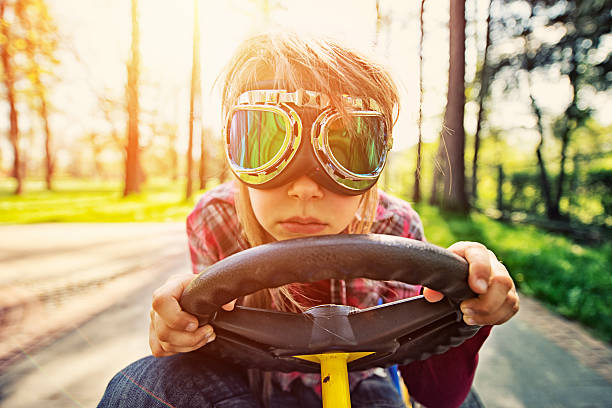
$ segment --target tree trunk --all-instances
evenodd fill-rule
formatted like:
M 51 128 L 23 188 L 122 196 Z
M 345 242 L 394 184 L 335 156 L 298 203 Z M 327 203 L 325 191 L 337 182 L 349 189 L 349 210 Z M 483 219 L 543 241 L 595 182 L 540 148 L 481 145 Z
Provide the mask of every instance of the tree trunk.
M 419 103 L 418 126 L 418 132 L 417 155 L 416 165 L 414 177 L 413 196 L 413 201 L 417 203 L 421 201 L 421 173 L 422 151 L 422 129 L 423 113 L 422 109 L 423 101 L 423 52 L 424 30 L 424 12 L 425 0 L 421 0 L 420 11 L 420 28 L 419 51 Z
M 194 43 L 198 45 L 196 50 L 197 54 L 197 66 L 198 80 L 197 85 L 198 93 L 197 93 L 200 103 L 200 110 L 199 115 L 201 127 L 201 137 L 200 156 L 199 179 L 200 185 L 199 183 L 200 190 L 205 190 L 207 183 L 207 176 L 206 169 L 207 163 L 206 134 L 204 124 L 204 108 L 202 103 L 200 74 L 201 69 L 200 48 L 200 40 L 199 17 L 197 13 L 195 17 L 196 19 L 195 34 Z M 196 11 L 198 8 L 196 4 Z
M 497 208 L 500 212 L 502 214 L 502 218 L 504 218 L 504 213 L 505 209 L 504 206 L 503 193 L 504 173 L 502 164 L 498 164 L 498 176 L 497 199 Z
M 490 27 L 491 1 L 489 2 L 486 26 L 486 36 L 484 52 L 482 66 L 480 74 L 480 87 L 478 104 L 479 102 L 479 107 L 477 119 L 477 125 L 474 137 L 474 148 L 472 174 L 472 188 L 471 192 L 472 200 L 472 205 L 475 205 L 478 197 L 477 187 L 478 179 L 477 175 L 478 167 L 478 156 L 480 145 L 480 134 L 484 118 L 485 106 L 485 98 L 488 93 L 489 79 L 489 74 L 487 69 L 488 57 L 488 53 L 490 42 Z
M 465 137 L 463 124 L 464 118 L 465 90 L 464 78 L 465 72 L 465 3 L 461 1 L 450 1 L 450 19 L 449 23 L 450 35 L 449 82 L 448 86 L 447 103 L 444 120 L 445 127 L 442 132 L 442 141 L 446 145 L 449 158 L 449 169 L 444 175 L 444 182 L 445 188 L 443 200 L 443 207 L 449 210 L 465 213 L 470 209 L 465 189 L 464 159 Z
M 559 219 L 559 210 L 557 206 L 555 206 L 552 200 L 549 178 L 542 152 L 542 148 L 544 139 L 541 111 L 530 91 L 531 108 L 536 116 L 536 123 L 540 139 L 536 149 L 536 153 L 540 175 L 541 191 L 544 197 L 547 215 L 548 219 Z M 530 75 L 531 74 L 527 73 L 529 79 Z M 528 85 L 531 85 L 530 80 Z
M 42 91 L 39 95 L 41 105 L 40 108 L 40 114 L 43 121 L 43 125 L 45 133 L 45 145 L 46 167 L 45 177 L 47 189 L 52 191 L 52 181 L 54 170 L 54 164 L 53 155 L 51 147 L 51 143 L 52 137 L 49 124 L 47 103 L 45 94 Z
M 139 47 L 138 0 L 131 0 L 132 28 L 132 34 L 131 55 L 127 70 L 128 76 L 127 85 L 128 137 L 126 153 L 125 181 L 124 196 L 140 191 L 140 183 L 142 179 L 142 170 L 139 161 L 139 107 L 138 94 L 140 62 Z
M 206 167 L 207 161 L 206 156 L 205 137 L 205 133 L 202 125 L 201 138 L 200 155 L 199 178 L 199 186 L 200 190 L 204 190 L 207 184 Z
M 569 137 L 570 130 L 567 124 L 562 131 L 561 136 L 561 147 L 560 170 L 558 180 L 557 189 L 556 194 L 554 198 L 554 202 L 555 206 L 558 210 L 560 218 L 562 218 L 560 214 L 560 201 L 563 194 L 566 173 L 565 168 L 565 164 L 567 157 L 567 149 L 569 144 L 570 136 Z
M 555 206 L 558 210 L 560 205 L 560 201 L 563 195 L 566 171 L 565 170 L 565 164 L 567 157 L 567 150 L 570 140 L 570 132 L 573 130 L 569 128 L 571 119 L 578 121 L 579 119 L 575 112 L 578 112 L 577 100 L 578 96 L 577 71 L 578 61 L 573 60 L 573 68 L 569 75 L 570 82 L 573 88 L 572 96 L 572 100 L 565 112 L 563 120 L 564 127 L 561 130 L 560 140 L 561 138 L 561 152 L 560 169 L 556 194 L 554 200 Z M 573 55 L 575 56 L 577 50 L 573 49 Z M 559 218 L 563 218 L 560 213 L 559 209 Z
M 194 24 L 193 39 L 192 62 L 192 73 L 190 99 L 189 128 L 189 136 L 187 154 L 187 168 L 186 199 L 190 198 L 193 192 L 192 180 L 193 164 L 193 160 L 192 153 L 193 149 L 194 129 L 197 113 L 197 109 L 201 101 L 197 100 L 200 94 L 200 80 L 199 45 L 199 22 L 198 15 L 199 11 L 198 0 L 194 0 Z
M 9 107 L 9 140 L 12 146 L 14 157 L 12 175 L 16 180 L 17 185 L 14 193 L 19 196 L 23 190 L 23 176 L 19 145 L 19 137 L 18 114 L 16 107 L 15 90 L 15 78 L 9 49 L 11 42 L 10 24 L 4 21 L 5 15 L 6 0 L 0 1 L 0 18 L 1 32 L 4 37 L 5 41 L 1 51 L 1 56 L 4 73 L 4 82 L 7 93 L 7 100 Z

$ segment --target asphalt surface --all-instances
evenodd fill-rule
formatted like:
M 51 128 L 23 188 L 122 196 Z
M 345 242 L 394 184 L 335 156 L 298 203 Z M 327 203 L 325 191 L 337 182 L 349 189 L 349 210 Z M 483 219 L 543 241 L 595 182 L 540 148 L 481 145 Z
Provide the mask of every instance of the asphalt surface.
M 67 407 L 95 407 L 110 379 L 119 370 L 132 361 L 149 354 L 147 335 L 151 293 L 168 275 L 189 269 L 183 224 L 45 224 L 34 226 L 0 226 L 0 337 L 0 408 Z M 609 346 L 593 339 L 580 327 L 554 316 L 532 300 L 523 298 L 521 312 L 509 322 L 496 328 L 482 350 L 475 386 L 486 407 L 612 407 L 612 353 Z

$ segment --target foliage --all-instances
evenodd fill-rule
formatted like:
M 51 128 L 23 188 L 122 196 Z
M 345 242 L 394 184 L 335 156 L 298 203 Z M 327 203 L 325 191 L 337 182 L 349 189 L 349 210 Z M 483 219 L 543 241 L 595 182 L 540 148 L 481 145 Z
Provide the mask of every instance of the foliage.
M 510 175 L 510 187 L 511 191 L 509 199 L 505 202 L 510 206 L 511 209 L 525 210 L 531 213 L 538 213 L 537 207 L 541 200 L 537 192 L 538 187 L 539 185 L 538 176 L 535 172 L 522 171 L 514 172 Z
M 492 220 L 481 214 L 473 214 L 465 218 L 443 212 L 436 208 L 418 204 L 416 208 L 423 220 L 427 239 L 431 242 L 445 247 L 458 240 L 468 240 L 482 242 L 495 253 L 508 269 L 521 292 L 539 299 L 555 311 L 568 318 L 579 321 L 594 331 L 597 336 L 608 342 L 612 341 L 612 278 L 609 270 L 612 263 L 612 244 L 608 242 L 597 247 L 591 247 L 574 243 L 571 239 L 541 231 L 531 226 L 515 226 Z
M 587 179 L 585 184 L 590 194 L 602 197 L 602 203 L 604 211 L 604 216 L 612 216 L 612 169 L 593 169 L 588 172 L 586 179 Z
M 612 21 L 610 1 L 600 0 L 555 1 L 551 0 L 500 0 L 496 12 L 493 47 L 493 69 L 498 80 L 504 81 L 507 90 L 521 89 L 529 95 L 533 114 L 537 121 L 535 128 L 542 142 L 549 132 L 558 140 L 558 151 L 553 160 L 543 154 L 542 149 L 543 143 L 538 144 L 537 155 L 540 173 L 538 188 L 546 203 L 546 213 L 549 218 L 567 219 L 567 202 L 578 201 L 574 194 L 566 167 L 572 157 L 582 153 L 573 147 L 572 141 L 577 139 L 581 130 L 588 126 L 593 111 L 589 96 L 595 92 L 608 90 L 612 82 L 611 70 L 612 60 L 604 39 L 609 35 Z M 561 75 L 563 80 L 567 80 L 570 88 L 570 100 L 563 113 L 551 120 L 551 125 L 547 126 L 545 115 L 533 93 L 531 76 L 536 73 L 548 73 L 554 75 Z M 549 177 L 551 167 L 556 169 L 556 176 Z M 515 179 L 520 182 L 522 174 Z

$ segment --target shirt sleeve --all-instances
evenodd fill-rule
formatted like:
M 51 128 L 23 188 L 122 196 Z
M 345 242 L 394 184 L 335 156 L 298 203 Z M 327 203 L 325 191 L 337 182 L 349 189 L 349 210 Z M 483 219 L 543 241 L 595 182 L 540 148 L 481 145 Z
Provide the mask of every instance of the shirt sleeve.
M 193 273 L 201 272 L 209 266 L 233 254 L 248 248 L 248 243 L 243 235 L 238 220 L 234 202 L 235 190 L 232 183 L 226 183 L 212 189 L 205 193 L 200 199 L 193 210 L 188 216 L 186 222 L 186 228 Z
M 478 362 L 478 352 L 491 330 L 492 326 L 484 326 L 472 337 L 457 347 L 452 348 L 442 354 L 433 356 L 425 360 L 413 362 L 404 366 L 399 367 L 402 376 L 412 398 L 429 408 L 444 408 L 459 407 L 469 393 L 474 377 Z
M 206 268 L 219 260 L 219 253 L 218 246 L 213 233 L 208 227 L 205 221 L 205 217 L 201 208 L 196 207 L 192 213 L 187 217 L 186 226 L 191 264 L 193 273 L 198 274 Z

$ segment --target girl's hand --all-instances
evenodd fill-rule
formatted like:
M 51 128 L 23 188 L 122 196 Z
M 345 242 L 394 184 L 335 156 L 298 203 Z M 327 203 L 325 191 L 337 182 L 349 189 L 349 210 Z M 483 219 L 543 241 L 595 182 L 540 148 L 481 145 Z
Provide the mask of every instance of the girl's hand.
M 498 261 L 494 253 L 478 242 L 458 242 L 447 248 L 451 251 L 467 260 L 469 265 L 468 285 L 479 296 L 463 301 L 460 306 L 464 316 L 465 323 L 471 325 L 495 325 L 504 323 L 519 311 L 519 299 L 513 281 L 504 265 Z M 424 295 L 428 301 L 434 302 L 443 298 L 442 293 L 425 288 Z
M 171 276 L 168 281 L 154 292 L 152 300 L 152 308 L 150 314 L 149 343 L 153 356 L 158 357 L 169 356 L 181 352 L 187 352 L 195 350 L 214 340 L 216 336 L 211 325 L 198 326 L 198 321 L 196 317 L 182 310 L 179 304 L 179 300 L 184 290 L 197 275 L 189 273 Z M 229 311 L 234 309 L 235 300 L 221 307 Z

